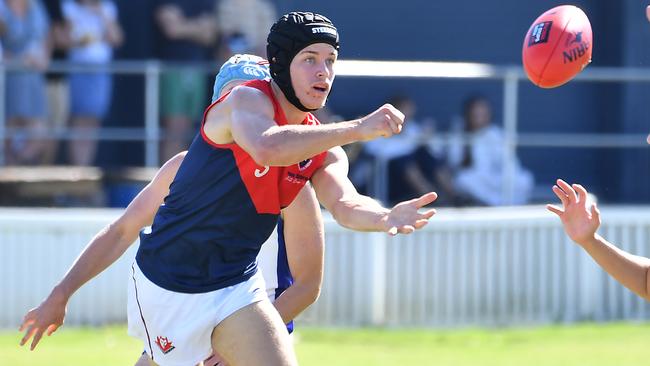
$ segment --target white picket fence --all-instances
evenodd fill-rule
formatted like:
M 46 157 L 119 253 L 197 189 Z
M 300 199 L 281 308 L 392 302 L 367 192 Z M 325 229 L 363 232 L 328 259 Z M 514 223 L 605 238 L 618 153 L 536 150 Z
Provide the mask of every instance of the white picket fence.
M 326 263 L 324 284 L 320 299 L 300 317 L 300 324 L 355 326 L 374 325 L 432 327 L 524 325 L 587 320 L 646 320 L 650 318 L 650 305 L 634 295 L 604 274 L 581 249 L 566 238 L 557 219 L 540 206 L 509 208 L 441 209 L 429 226 L 413 235 L 392 237 L 379 233 L 356 233 L 340 227 L 329 218 L 326 223 Z M 0 327 L 16 327 L 28 309 L 38 304 L 65 272 L 87 242 L 95 233 L 119 214 L 118 210 L 22 209 L 1 209 L 0 217 Z M 67 325 L 96 325 L 125 321 L 127 275 L 137 242 L 118 263 L 80 290 L 71 300 L 66 320 Z M 606 207 L 601 207 L 605 223 L 601 233 L 623 248 L 636 254 L 650 256 L 650 207 Z

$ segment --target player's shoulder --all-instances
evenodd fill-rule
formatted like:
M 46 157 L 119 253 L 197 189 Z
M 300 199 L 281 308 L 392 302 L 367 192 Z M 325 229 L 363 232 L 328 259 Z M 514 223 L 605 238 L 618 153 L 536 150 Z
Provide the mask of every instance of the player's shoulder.
M 235 87 L 230 93 L 230 94 L 225 100 L 226 104 L 231 107 L 239 110 L 273 111 L 273 104 L 271 98 L 262 90 L 254 85 L 250 85 L 246 84 Z

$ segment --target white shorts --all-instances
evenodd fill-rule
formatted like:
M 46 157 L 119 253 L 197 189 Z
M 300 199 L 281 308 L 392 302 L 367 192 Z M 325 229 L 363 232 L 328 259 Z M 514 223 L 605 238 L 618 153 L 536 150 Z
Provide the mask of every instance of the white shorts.
M 211 335 L 214 328 L 227 317 L 247 305 L 261 301 L 267 301 L 264 280 L 259 272 L 246 281 L 229 287 L 206 293 L 190 294 L 170 291 L 157 286 L 146 278 L 134 261 L 132 268 L 132 272 L 128 287 L 128 334 L 143 341 L 145 351 L 154 362 L 161 366 L 180 366 L 195 365 L 212 355 Z

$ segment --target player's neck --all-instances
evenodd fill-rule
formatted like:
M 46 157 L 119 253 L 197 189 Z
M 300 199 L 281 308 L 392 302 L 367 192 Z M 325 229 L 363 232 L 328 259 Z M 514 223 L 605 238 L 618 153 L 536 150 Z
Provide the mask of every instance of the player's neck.
M 288 124 L 301 124 L 307 116 L 308 112 L 302 111 L 289 102 L 277 84 L 272 80 L 271 84 L 273 92 L 280 106 L 285 114 Z

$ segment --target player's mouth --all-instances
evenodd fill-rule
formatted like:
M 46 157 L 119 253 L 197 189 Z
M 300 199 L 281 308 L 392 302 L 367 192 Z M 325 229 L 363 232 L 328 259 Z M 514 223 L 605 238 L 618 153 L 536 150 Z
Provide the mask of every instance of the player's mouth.
M 317 95 L 327 94 L 329 91 L 329 85 L 326 83 L 316 83 L 312 85 L 312 92 L 313 90 L 316 94 Z

